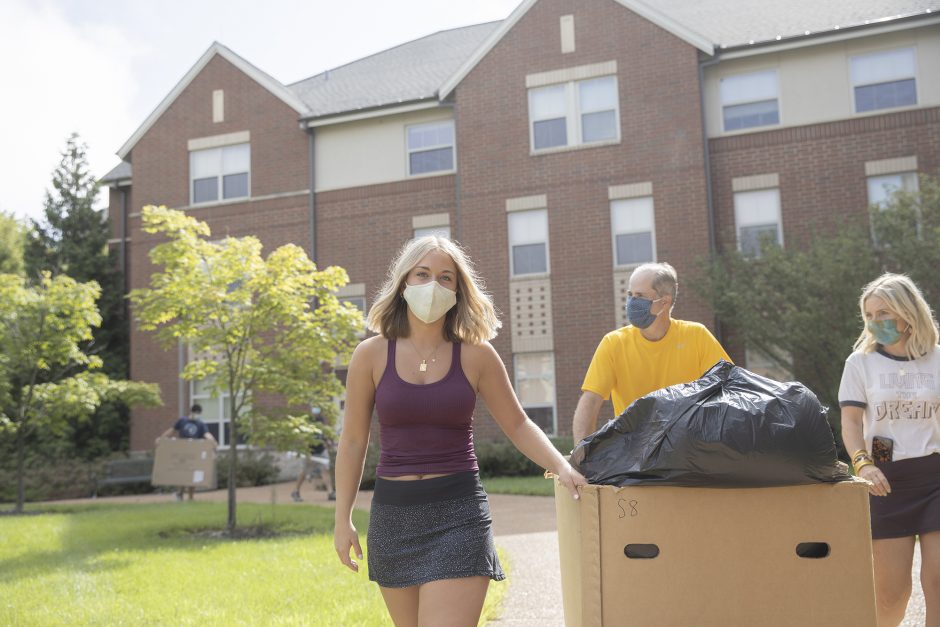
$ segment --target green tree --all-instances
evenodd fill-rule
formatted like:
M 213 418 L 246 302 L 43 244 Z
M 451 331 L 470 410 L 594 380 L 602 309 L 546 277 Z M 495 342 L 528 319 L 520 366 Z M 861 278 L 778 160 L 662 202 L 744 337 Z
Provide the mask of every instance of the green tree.
M 24 251 L 26 230 L 22 224 L 12 215 L 0 212 L 0 273 L 19 274 L 24 273 Z
M 940 275 L 937 270 L 940 266 L 940 174 L 934 175 L 920 175 L 919 180 L 919 190 L 915 192 L 899 190 L 894 192 L 885 206 L 871 206 L 871 221 L 876 253 L 884 270 L 908 274 L 923 292 L 926 299 L 933 307 L 940 307 Z
M 227 530 L 231 533 L 236 527 L 236 441 L 291 447 L 291 443 L 320 438 L 320 430 L 312 424 L 311 407 L 320 407 L 330 425 L 336 420 L 333 399 L 343 391 L 330 366 L 349 355 L 362 328 L 362 315 L 354 306 L 339 302 L 334 291 L 349 281 L 345 271 L 337 266 L 319 270 L 298 245 L 284 245 L 263 258 L 261 242 L 255 237 L 227 238 L 212 243 L 208 226 L 178 211 L 152 206 L 143 209 L 143 230 L 164 235 L 169 239 L 150 250 L 150 259 L 163 270 L 151 276 L 150 288 L 135 290 L 130 294 L 141 329 L 154 331 L 159 342 L 172 349 L 183 341 L 195 356 L 180 375 L 187 380 L 202 380 L 213 394 L 228 393 L 232 462 L 229 466 Z M 267 393 L 282 398 L 284 407 L 264 407 L 252 396 Z
M 46 272 L 31 286 L 23 276 L 0 274 L 0 345 L 4 346 L 0 360 L 0 435 L 14 440 L 17 457 L 17 500 L 14 511 L 21 512 L 24 500 L 24 467 L 27 450 L 33 441 L 31 436 L 38 432 L 53 436 L 63 433 L 70 420 L 86 418 L 104 401 L 119 401 L 130 404 L 154 405 L 159 403 L 157 388 L 150 384 L 113 380 L 100 371 L 101 359 L 84 351 L 81 346 L 92 337 L 92 330 L 102 322 L 95 303 L 100 289 L 94 282 L 80 283 L 66 276 L 52 277 Z
M 112 378 L 124 379 L 128 377 L 129 354 L 128 326 L 123 281 L 115 251 L 109 250 L 108 240 L 111 236 L 110 221 L 94 206 L 99 191 L 97 182 L 91 173 L 87 158 L 87 147 L 74 132 L 67 140 L 58 165 L 52 174 L 51 189 L 46 190 L 43 219 L 32 222 L 25 250 L 26 273 L 35 280 L 45 271 L 55 276 L 65 274 L 80 282 L 96 281 L 102 289 L 98 304 L 103 321 L 83 347 L 86 352 L 99 356 L 103 362 L 102 370 Z M 128 415 L 127 407 L 108 402 L 103 404 L 89 419 L 70 424 L 68 438 L 59 440 L 58 445 L 71 449 L 68 453 L 90 458 L 127 447 Z
M 792 243 L 785 249 L 765 241 L 759 258 L 748 258 L 735 249 L 724 250 L 704 264 L 706 269 L 694 284 L 720 318 L 732 343 L 759 351 L 813 390 L 830 411 L 830 421 L 839 434 L 838 390 L 844 363 L 862 329 L 858 301 L 863 286 L 885 271 L 903 272 L 911 276 L 924 291 L 929 303 L 940 304 L 940 281 L 935 270 L 940 264 L 940 177 L 921 176 L 919 193 L 896 192 L 884 206 L 871 206 L 868 221 L 863 214 L 835 225 L 817 225 L 808 241 Z

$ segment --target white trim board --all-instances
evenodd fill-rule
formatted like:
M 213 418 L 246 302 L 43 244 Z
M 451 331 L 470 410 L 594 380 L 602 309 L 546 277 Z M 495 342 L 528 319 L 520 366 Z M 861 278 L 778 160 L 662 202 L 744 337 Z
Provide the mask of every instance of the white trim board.
M 154 124 L 213 58 L 218 55 L 225 59 L 297 112 L 301 116 L 308 114 L 308 108 L 289 89 L 220 43 L 214 42 L 122 146 L 116 154 L 125 160 L 133 147 Z

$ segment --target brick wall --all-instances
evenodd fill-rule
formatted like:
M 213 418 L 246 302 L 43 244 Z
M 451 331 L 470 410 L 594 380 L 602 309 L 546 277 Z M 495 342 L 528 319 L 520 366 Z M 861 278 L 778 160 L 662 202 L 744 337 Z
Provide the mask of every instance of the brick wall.
M 147 255 L 158 240 L 140 230 L 140 208 L 148 204 L 164 204 L 171 207 L 186 207 L 189 202 L 189 154 L 187 142 L 191 139 L 248 130 L 251 135 L 251 197 L 300 192 L 309 189 L 307 135 L 298 126 L 296 112 L 220 56 L 215 56 L 133 147 L 133 204 L 129 206 L 129 236 L 130 284 L 132 288 L 148 286 L 153 267 Z M 308 194 L 294 194 L 265 200 L 197 207 L 189 211 L 193 216 L 208 223 L 215 237 L 257 235 L 267 251 L 291 241 L 309 250 Z M 159 347 L 150 333 L 143 333 L 132 324 L 131 337 L 131 374 L 133 379 L 159 383 L 164 401 L 163 408 L 133 411 L 130 448 L 136 450 L 151 448 L 154 437 L 170 425 L 177 416 L 178 395 L 177 352 Z M 212 123 L 212 92 L 217 89 L 225 90 L 225 122 Z
M 456 94 L 460 184 L 459 228 L 454 235 L 468 247 L 494 296 L 506 327 L 494 343 L 512 374 L 509 334 L 509 258 L 505 199 L 546 193 L 548 205 L 558 432 L 570 433 L 572 416 L 588 364 L 601 337 L 616 327 L 613 290 L 612 251 L 608 186 L 647 181 L 653 182 L 658 258 L 676 266 L 682 280 L 708 250 L 706 198 L 696 49 L 611 1 L 579 2 L 571 0 L 540 0 L 458 86 Z M 617 145 L 530 156 L 526 74 L 611 61 L 617 61 L 622 141 Z M 686 288 L 674 313 L 678 317 L 708 322 L 712 315 Z M 576 52 L 561 54 L 559 17 L 574 14 Z M 481 420 L 477 429 L 483 436 L 495 432 L 493 421 Z

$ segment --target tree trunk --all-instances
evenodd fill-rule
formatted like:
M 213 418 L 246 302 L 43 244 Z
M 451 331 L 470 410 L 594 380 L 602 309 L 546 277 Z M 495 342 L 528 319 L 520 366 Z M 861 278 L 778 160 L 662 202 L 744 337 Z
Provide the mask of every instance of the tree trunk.
M 236 527 L 236 501 L 237 487 L 236 483 L 237 455 L 237 446 L 238 438 L 236 408 L 236 400 L 235 395 L 230 393 L 230 413 L 231 417 L 229 440 L 229 453 L 230 459 L 228 477 L 228 517 L 226 530 L 229 535 L 233 534 Z
M 25 500 L 25 438 L 23 434 L 24 428 L 22 426 L 17 432 L 17 498 L 14 513 L 22 513 Z

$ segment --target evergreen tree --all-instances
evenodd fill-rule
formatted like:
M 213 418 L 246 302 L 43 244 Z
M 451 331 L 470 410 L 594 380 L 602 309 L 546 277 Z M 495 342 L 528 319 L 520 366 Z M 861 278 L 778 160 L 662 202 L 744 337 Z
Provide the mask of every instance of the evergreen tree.
M 0 273 L 22 274 L 24 270 L 24 264 L 23 260 L 26 230 L 23 226 L 14 216 L 0 212 Z
M 47 271 L 53 276 L 66 275 L 80 282 L 94 281 L 102 288 L 98 306 L 103 322 L 94 332 L 92 340 L 83 344 L 83 350 L 103 361 L 103 372 L 114 379 L 126 379 L 128 372 L 128 329 L 122 279 L 116 251 L 109 251 L 107 242 L 111 235 L 111 226 L 106 214 L 94 207 L 98 192 L 98 183 L 91 174 L 86 154 L 87 147 L 74 132 L 68 139 L 59 164 L 52 174 L 52 188 L 46 191 L 43 219 L 32 222 L 25 249 L 24 258 L 27 276 L 35 282 Z M 90 420 L 73 424 L 73 432 L 68 441 L 73 450 L 62 452 L 79 454 L 84 457 L 93 457 L 127 447 L 128 416 L 124 407 L 105 402 Z

